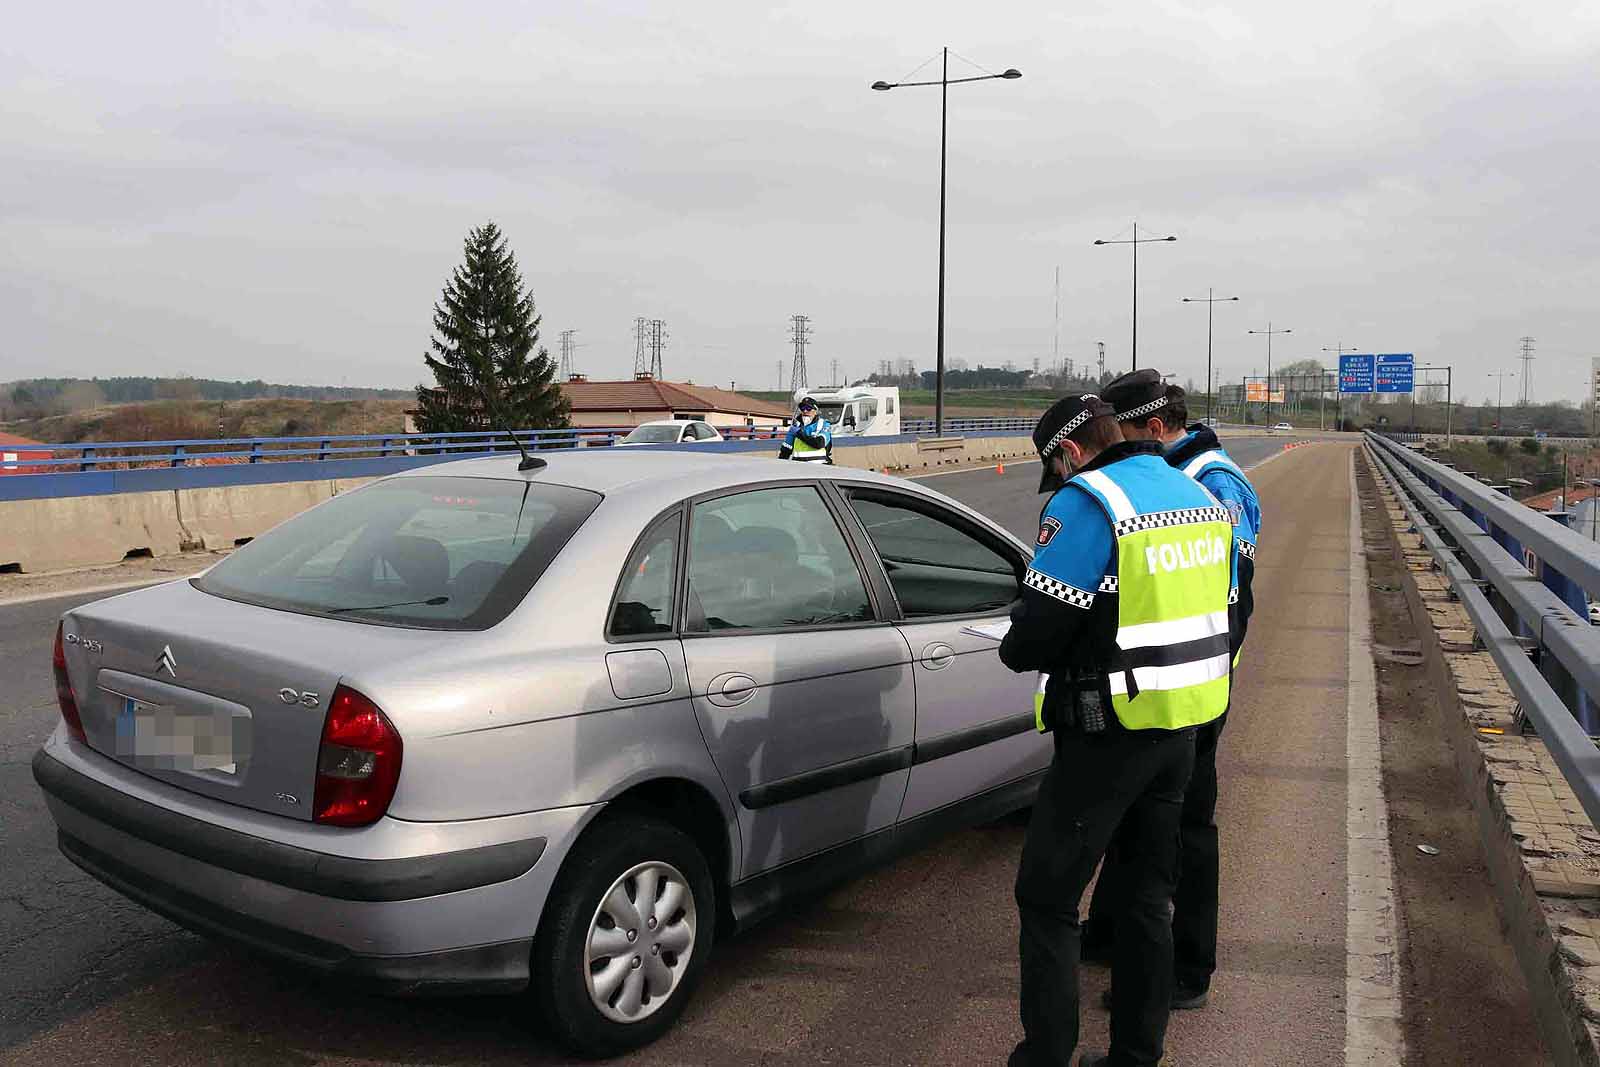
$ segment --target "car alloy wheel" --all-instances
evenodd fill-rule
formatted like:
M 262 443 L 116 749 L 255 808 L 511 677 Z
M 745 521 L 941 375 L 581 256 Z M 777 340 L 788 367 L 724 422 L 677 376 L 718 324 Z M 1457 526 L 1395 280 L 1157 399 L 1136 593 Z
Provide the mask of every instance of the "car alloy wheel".
M 647 1018 L 666 1004 L 683 980 L 693 955 L 699 921 L 692 888 L 687 878 L 673 865 L 658 860 L 639 863 L 616 879 L 593 912 L 586 941 L 586 986 L 595 1008 L 606 1018 L 626 1025 Z

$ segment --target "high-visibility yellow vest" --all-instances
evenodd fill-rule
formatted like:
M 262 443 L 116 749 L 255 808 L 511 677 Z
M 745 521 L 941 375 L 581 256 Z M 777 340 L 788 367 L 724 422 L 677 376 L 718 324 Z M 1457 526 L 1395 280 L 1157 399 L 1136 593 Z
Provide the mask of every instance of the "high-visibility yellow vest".
M 1135 455 L 1105 467 L 1080 473 L 1068 484 L 1081 487 L 1099 502 L 1113 526 L 1116 570 L 1103 578 L 1101 593 L 1114 591 L 1118 599 L 1117 644 L 1123 662 L 1105 665 L 1112 707 L 1122 725 L 1129 729 L 1179 729 L 1215 720 L 1228 708 L 1230 663 L 1228 610 L 1234 546 L 1230 515 L 1207 490 L 1153 455 Z

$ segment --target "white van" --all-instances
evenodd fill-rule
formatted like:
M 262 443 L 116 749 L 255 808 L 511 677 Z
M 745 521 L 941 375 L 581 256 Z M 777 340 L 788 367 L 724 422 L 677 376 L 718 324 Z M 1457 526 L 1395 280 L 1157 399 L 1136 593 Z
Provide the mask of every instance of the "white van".
M 899 391 L 896 387 L 851 386 L 834 389 L 804 389 L 795 391 L 793 401 L 796 406 L 807 395 L 817 402 L 821 415 L 831 423 L 835 437 L 888 436 L 901 434 Z

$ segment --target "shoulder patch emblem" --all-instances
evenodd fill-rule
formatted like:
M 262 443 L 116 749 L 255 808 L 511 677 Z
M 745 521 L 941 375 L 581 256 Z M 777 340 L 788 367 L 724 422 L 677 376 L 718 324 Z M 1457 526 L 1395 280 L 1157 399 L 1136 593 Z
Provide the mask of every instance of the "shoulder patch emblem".
M 1237 526 L 1241 524 L 1243 512 L 1243 504 L 1239 501 L 1230 499 L 1223 502 L 1224 506 L 1230 515 L 1232 525 Z
M 1036 543 L 1040 547 L 1047 546 L 1053 538 L 1062 528 L 1060 521 L 1052 517 L 1046 517 L 1041 524 Z

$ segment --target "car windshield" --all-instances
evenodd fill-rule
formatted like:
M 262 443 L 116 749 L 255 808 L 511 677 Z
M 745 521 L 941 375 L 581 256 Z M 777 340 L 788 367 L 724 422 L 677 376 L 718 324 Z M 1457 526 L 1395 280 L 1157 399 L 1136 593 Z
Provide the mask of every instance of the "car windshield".
M 602 499 L 598 494 L 574 488 L 518 480 L 423 476 L 388 479 L 337 497 L 294 518 L 239 549 L 192 583 L 202 591 L 221 597 L 277 609 L 381 624 L 442 629 L 484 629 L 497 623 L 512 610 Z
M 669 424 L 645 425 L 635 428 L 623 438 L 622 443 L 628 444 L 649 443 L 670 443 L 678 441 L 682 427 Z

